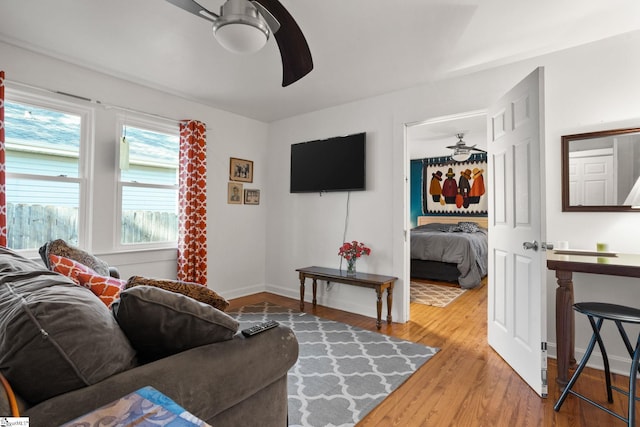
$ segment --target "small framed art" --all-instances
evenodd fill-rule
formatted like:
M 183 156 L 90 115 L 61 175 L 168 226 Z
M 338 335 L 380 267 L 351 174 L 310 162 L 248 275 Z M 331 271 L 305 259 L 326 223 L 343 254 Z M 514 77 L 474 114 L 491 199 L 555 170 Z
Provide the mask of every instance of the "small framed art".
M 251 205 L 259 205 L 260 201 L 260 190 L 256 189 L 245 189 L 244 192 L 244 204 Z
M 235 158 L 230 158 L 230 180 L 235 181 L 253 183 L 253 161 Z
M 235 182 L 229 182 L 228 185 L 228 201 L 227 199 L 228 204 L 242 204 L 243 188 L 243 184 Z

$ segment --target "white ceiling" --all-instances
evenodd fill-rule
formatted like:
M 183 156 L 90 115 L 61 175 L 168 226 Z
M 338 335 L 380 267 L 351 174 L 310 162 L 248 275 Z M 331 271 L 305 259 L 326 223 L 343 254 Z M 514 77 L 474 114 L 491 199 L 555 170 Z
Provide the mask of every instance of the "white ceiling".
M 280 0 L 293 16 L 305 34 L 313 56 L 315 69 L 301 80 L 285 88 L 281 87 L 282 72 L 278 48 L 273 38 L 257 55 L 241 56 L 226 51 L 213 39 L 210 23 L 161 0 L 0 0 L 0 40 L 245 116 L 268 122 L 429 82 L 437 79 L 492 67 L 639 29 L 640 1 L 634 0 L 347 0 Z M 216 12 L 224 0 L 202 0 L 204 6 Z
M 482 112 L 468 112 L 460 115 L 430 119 L 422 123 L 417 123 L 407 127 L 408 150 L 410 159 L 418 159 L 428 157 L 437 157 L 452 153 L 444 147 L 455 145 L 458 141 L 456 134 L 464 134 L 463 140 L 467 146 L 475 146 L 484 150 L 487 150 L 487 137 L 486 114 Z

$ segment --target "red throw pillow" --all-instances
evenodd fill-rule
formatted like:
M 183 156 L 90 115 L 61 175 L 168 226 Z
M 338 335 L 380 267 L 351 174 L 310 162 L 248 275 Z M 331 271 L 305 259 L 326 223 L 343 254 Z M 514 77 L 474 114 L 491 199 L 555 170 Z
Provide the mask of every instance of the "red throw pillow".
M 51 254 L 49 256 L 51 269 L 72 279 L 77 285 L 90 289 L 108 308 L 119 297 L 120 291 L 126 286 L 126 281 L 115 278 L 100 275 L 90 268 L 82 264 L 71 259 Z

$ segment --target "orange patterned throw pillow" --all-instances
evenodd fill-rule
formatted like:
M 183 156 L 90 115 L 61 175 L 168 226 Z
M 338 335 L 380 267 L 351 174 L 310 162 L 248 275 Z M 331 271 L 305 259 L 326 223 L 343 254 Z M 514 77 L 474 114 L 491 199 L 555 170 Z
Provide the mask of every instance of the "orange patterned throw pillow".
M 78 285 L 90 289 L 108 308 L 119 297 L 120 291 L 126 286 L 126 281 L 106 276 L 100 275 L 90 268 L 82 264 L 71 259 L 51 254 L 49 256 L 51 269 L 70 278 Z
M 89 268 L 70 259 L 51 254 L 49 255 L 50 267 L 51 270 L 61 274 L 68 277 L 76 283 L 76 285 L 81 285 L 77 276 L 79 271 L 88 269 Z

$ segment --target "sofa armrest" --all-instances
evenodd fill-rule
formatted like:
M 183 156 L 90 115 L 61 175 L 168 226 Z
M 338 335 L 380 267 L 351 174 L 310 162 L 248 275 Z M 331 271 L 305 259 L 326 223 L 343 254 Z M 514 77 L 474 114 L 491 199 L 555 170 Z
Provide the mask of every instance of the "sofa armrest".
M 298 357 L 298 342 L 292 331 L 288 327 L 280 326 L 249 338 L 237 334 L 230 340 L 191 349 L 115 375 L 93 385 L 54 397 L 25 411 L 24 416 L 29 416 L 33 425 L 58 425 L 94 410 L 142 387 L 151 385 L 203 420 L 209 423 L 218 414 L 246 399 L 285 376 Z M 286 392 L 284 396 L 273 396 L 274 401 L 287 398 Z

